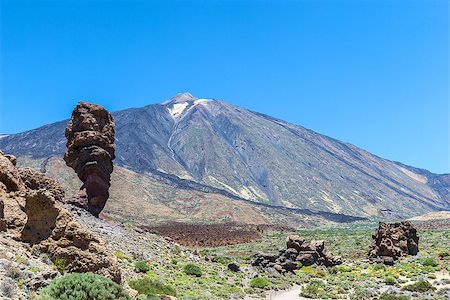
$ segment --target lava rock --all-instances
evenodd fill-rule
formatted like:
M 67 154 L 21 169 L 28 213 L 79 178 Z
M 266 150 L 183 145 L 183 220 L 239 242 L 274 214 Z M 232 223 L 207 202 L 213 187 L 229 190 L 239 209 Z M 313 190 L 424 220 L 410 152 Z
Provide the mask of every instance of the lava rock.
M 64 160 L 68 166 L 75 170 L 79 178 L 83 183 L 77 196 L 68 200 L 69 203 L 85 208 L 95 216 L 98 216 L 103 209 L 109 196 L 110 176 L 113 170 L 113 164 L 112 162 L 115 157 L 115 148 L 114 144 L 115 126 L 112 115 L 105 109 L 101 106 L 85 102 L 79 102 L 73 111 L 71 119 L 65 131 L 65 135 L 67 139 L 67 150 L 64 156 Z
M 239 272 L 240 270 L 240 266 L 235 262 L 230 263 L 228 265 L 228 269 L 234 272 Z
M 252 266 L 255 266 L 263 268 L 267 271 L 271 272 L 276 271 L 280 274 L 288 272 L 292 272 L 302 266 L 322 265 L 327 267 L 337 265 L 343 263 L 340 257 L 333 256 L 330 252 L 325 249 L 325 244 L 323 240 L 307 243 L 305 239 L 301 237 L 293 235 L 288 237 L 286 244 L 288 249 L 278 251 L 278 255 L 262 253 L 255 254 Z
M 401 257 L 408 255 L 416 255 L 419 251 L 418 246 L 419 236 L 415 227 L 408 221 L 403 221 L 401 222 L 396 222 L 392 223 L 380 222 L 378 228 L 372 236 L 373 241 L 369 249 L 368 256 L 373 262 L 382 262 L 386 264 L 391 265 Z

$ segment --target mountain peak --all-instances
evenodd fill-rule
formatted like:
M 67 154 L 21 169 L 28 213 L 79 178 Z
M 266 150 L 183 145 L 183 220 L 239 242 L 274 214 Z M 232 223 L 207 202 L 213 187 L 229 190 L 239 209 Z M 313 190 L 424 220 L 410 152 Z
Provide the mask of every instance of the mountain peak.
M 170 99 L 164 102 L 163 101 L 163 105 L 166 105 L 180 103 L 191 102 L 197 100 L 198 98 L 193 96 L 192 94 L 186 92 L 184 93 L 179 93 Z
M 180 93 L 175 96 L 169 100 L 162 103 L 162 104 L 169 112 L 174 119 L 178 119 L 185 113 L 200 104 L 204 104 L 213 100 L 207 99 L 202 99 L 195 97 L 189 93 Z

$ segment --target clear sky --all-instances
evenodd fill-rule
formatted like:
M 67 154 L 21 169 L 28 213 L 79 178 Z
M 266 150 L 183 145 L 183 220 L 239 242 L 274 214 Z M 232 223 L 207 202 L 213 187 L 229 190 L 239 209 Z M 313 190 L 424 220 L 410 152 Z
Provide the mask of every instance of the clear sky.
M 165 101 L 179 92 L 189 92 L 198 97 L 219 99 L 295 123 L 363 148 L 379 156 L 441 173 L 450 172 L 449 150 L 449 1 L 410 1 L 404 0 L 382 1 L 178 1 L 8 1 L 1 0 L 1 68 L 0 133 L 16 133 L 67 118 L 76 102 L 81 99 L 101 104 L 112 111 Z

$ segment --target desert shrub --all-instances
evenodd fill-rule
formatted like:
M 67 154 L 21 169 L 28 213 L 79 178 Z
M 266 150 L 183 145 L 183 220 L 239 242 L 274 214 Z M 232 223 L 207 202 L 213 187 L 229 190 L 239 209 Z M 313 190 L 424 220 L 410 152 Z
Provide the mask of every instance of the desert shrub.
M 251 278 L 250 285 L 253 288 L 263 288 L 267 287 L 270 283 L 267 279 L 260 277 L 256 277 L 252 279 Z
M 373 270 L 376 271 L 382 270 L 386 270 L 386 266 L 383 264 L 376 264 L 373 266 Z
M 114 252 L 114 256 L 115 255 L 117 259 L 121 261 L 126 259 L 127 258 L 125 254 L 122 251 L 118 250 Z
M 439 264 L 438 263 L 435 258 L 431 257 L 427 257 L 429 258 L 425 258 L 422 262 L 422 265 L 427 266 L 435 267 Z
M 131 299 L 122 288 L 121 286 L 115 283 L 110 279 L 100 275 L 91 273 L 73 273 L 54 280 L 46 287 L 41 290 L 40 299 L 76 300 L 129 300 Z
M 450 257 L 450 252 L 447 250 L 441 250 L 440 252 L 439 250 L 438 256 L 442 259 L 448 257 Z
M 407 300 L 410 299 L 406 296 L 402 295 L 398 295 L 391 293 L 384 293 L 380 295 L 378 299 L 381 300 Z
M 215 260 L 216 258 L 217 263 L 224 264 L 222 265 L 227 265 L 233 261 L 233 259 L 229 257 L 225 256 L 216 255 L 214 256 L 213 256 Z
M 385 279 L 385 283 L 388 285 L 395 285 L 397 282 L 395 278 L 391 276 L 387 276 Z
M 424 280 L 420 280 L 412 284 L 407 285 L 402 288 L 405 290 L 415 292 L 425 292 L 430 290 L 435 289 L 429 282 Z
M 192 263 L 187 263 L 189 264 L 185 265 L 183 269 L 186 274 L 189 275 L 193 275 L 199 277 L 203 276 L 202 275 L 202 272 L 199 266 L 196 265 Z
M 53 265 L 56 270 L 61 274 L 63 275 L 65 271 L 65 268 L 66 264 L 64 259 L 58 259 L 60 258 L 53 260 Z
M 139 294 L 143 294 L 148 296 L 153 297 L 157 295 L 163 295 L 176 296 L 176 292 L 175 289 L 159 281 L 153 279 L 148 276 L 144 276 L 144 277 L 139 279 L 131 280 L 129 282 L 130 287 L 136 290 Z M 146 297 L 150 300 L 151 298 Z
M 160 296 L 152 295 L 147 295 L 141 294 L 140 296 L 139 294 L 138 300 L 161 300 L 161 297 Z
M 302 288 L 301 291 L 300 295 L 303 297 L 308 298 L 317 298 L 320 292 L 319 288 L 315 285 L 313 285 L 309 284 Z
M 134 267 L 137 272 L 147 273 L 150 269 L 146 262 L 142 260 L 141 260 L 134 262 Z

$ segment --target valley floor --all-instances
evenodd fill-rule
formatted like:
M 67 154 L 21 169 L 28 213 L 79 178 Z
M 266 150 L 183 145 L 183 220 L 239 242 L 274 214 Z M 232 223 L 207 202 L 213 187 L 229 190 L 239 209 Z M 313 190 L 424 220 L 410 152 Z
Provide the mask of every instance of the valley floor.
M 127 291 L 137 298 L 137 292 L 128 286 L 133 280 L 146 278 L 152 282 L 157 282 L 173 293 L 179 299 L 205 300 L 222 299 L 270 299 L 275 300 L 310 299 L 450 299 L 450 228 L 420 229 L 419 255 L 405 258 L 394 266 L 371 264 L 365 258 L 376 223 L 355 223 L 332 228 L 306 229 L 295 232 L 309 241 L 322 239 L 326 241 L 325 247 L 334 254 L 342 256 L 344 264 L 330 268 L 302 267 L 294 273 L 284 276 L 267 273 L 250 266 L 253 255 L 258 252 L 275 252 L 285 247 L 286 237 L 292 233 L 284 232 L 272 233 L 262 232 L 262 238 L 252 242 L 225 246 L 193 249 L 184 247 L 138 227 L 94 218 L 87 213 L 74 207 L 68 207 L 80 223 L 93 231 L 107 241 L 108 247 L 118 259 Z M 15 282 L 17 290 L 13 297 L 3 299 L 29 299 L 31 294 L 26 292 L 25 276 L 40 276 L 41 269 L 49 275 L 53 267 L 50 260 L 46 266 L 32 252 L 27 253 L 22 250 L 14 252 L 3 245 L 3 256 L 12 262 L 13 275 L 7 282 Z M 240 265 L 242 271 L 236 272 L 229 271 L 227 266 L 232 261 Z M 192 264 L 198 267 L 200 274 L 186 272 L 186 266 Z M 4 281 L 9 275 L 0 271 L 0 276 Z M 256 277 L 262 278 L 257 282 L 252 279 Z M 138 299 L 156 299 L 142 297 Z

